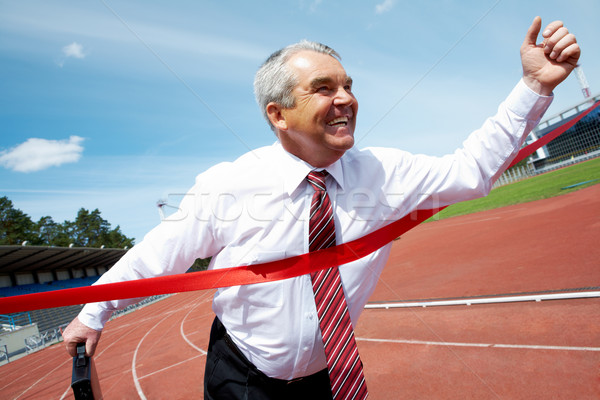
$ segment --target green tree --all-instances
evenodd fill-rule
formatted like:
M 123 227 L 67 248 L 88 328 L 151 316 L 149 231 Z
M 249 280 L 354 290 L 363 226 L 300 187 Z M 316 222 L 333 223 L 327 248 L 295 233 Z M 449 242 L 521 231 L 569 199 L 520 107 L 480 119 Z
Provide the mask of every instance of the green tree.
M 65 229 L 69 237 L 74 245 L 80 247 L 102 247 L 100 246 L 120 248 L 133 246 L 133 239 L 127 237 L 121 233 L 119 226 L 111 230 L 111 226 L 109 222 L 102 218 L 100 212 L 97 208 L 91 212 L 81 207 L 75 220 L 65 225 Z
M 211 258 L 207 258 L 203 259 L 197 258 L 190 268 L 189 271 L 190 272 L 207 270 L 208 266 L 210 262 Z
M 11 200 L 6 197 L 0 197 L 0 245 L 18 245 L 26 241 L 33 245 L 40 245 L 66 247 L 72 244 L 78 247 L 100 247 L 117 248 L 132 247 L 134 239 L 126 236 L 122 233 L 119 226 L 113 229 L 108 221 L 102 218 L 100 210 L 96 209 L 91 212 L 83 208 L 79 210 L 75 221 L 65 221 L 61 224 L 57 223 L 49 216 L 43 217 L 35 224 L 28 215 L 15 208 Z
M 43 216 L 35 225 L 35 232 L 37 236 L 33 243 L 36 245 L 48 245 L 61 247 L 65 247 L 69 245 L 71 241 L 65 229 L 65 224 L 56 223 L 50 216 Z
M 118 225 L 117 227 L 105 233 L 103 233 L 102 240 L 106 247 L 117 248 L 125 248 L 125 247 L 129 248 L 133 247 L 134 243 L 132 238 L 126 237 L 121 231 Z
M 5 196 L 0 197 L 0 244 L 5 245 L 16 245 L 21 244 L 25 241 L 32 241 L 33 237 L 32 232 L 34 224 L 29 216 L 18 209 L 14 208 L 12 201 Z
M 109 223 L 100 216 L 100 211 L 96 209 L 90 212 L 82 207 L 78 212 L 77 216 L 74 222 L 70 224 L 67 228 L 70 237 L 73 241 L 73 244 L 78 247 L 99 247 L 104 243 L 100 243 L 102 233 L 107 231 L 110 225 Z

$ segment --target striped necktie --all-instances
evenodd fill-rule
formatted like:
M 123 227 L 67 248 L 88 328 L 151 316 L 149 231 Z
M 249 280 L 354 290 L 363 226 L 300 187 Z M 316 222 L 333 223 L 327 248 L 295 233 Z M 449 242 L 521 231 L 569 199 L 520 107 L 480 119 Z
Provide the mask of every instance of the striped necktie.
M 311 273 L 311 277 L 322 337 L 326 356 L 332 391 L 333 399 L 365 399 L 368 395 L 361 362 L 356 344 L 338 267 L 322 270 Z M 314 251 L 336 245 L 335 227 L 331 202 L 327 193 L 325 183 L 326 171 L 317 172 L 312 170 L 306 178 L 315 191 L 312 197 L 309 226 L 309 251 Z

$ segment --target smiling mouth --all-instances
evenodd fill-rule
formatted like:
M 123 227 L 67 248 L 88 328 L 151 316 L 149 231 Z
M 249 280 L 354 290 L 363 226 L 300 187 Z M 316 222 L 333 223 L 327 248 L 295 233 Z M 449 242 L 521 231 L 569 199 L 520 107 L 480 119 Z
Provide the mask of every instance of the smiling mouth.
M 338 117 L 327 123 L 328 126 L 337 127 L 343 127 L 348 125 L 349 118 L 347 117 Z

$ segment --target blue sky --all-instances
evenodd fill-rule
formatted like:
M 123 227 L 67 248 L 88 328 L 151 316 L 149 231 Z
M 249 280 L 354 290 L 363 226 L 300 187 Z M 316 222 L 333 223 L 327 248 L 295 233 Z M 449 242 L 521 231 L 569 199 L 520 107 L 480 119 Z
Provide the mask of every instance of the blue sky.
M 356 135 L 358 147 L 387 146 L 439 156 L 452 151 L 491 114 L 521 76 L 519 48 L 533 16 L 541 15 L 544 24 L 559 18 L 575 33 L 584 52 L 580 61 L 594 95 L 600 91 L 600 54 L 598 50 L 600 3 L 592 0 L 548 1 L 485 0 L 471 1 L 343 1 L 313 0 L 240 2 L 77 1 L 21 1 L 0 1 L 0 193 L 35 220 L 48 214 L 58 222 L 74 219 L 79 208 L 99 209 L 105 219 L 139 242 L 147 231 L 160 222 L 156 201 L 166 198 L 171 205 L 194 183 L 194 176 L 220 161 L 232 161 L 249 150 L 275 142 L 254 101 L 252 83 L 255 70 L 272 51 L 304 38 L 328 44 L 341 53 L 344 66 L 354 80 L 354 91 L 360 105 Z M 548 117 L 584 99 L 577 81 L 572 75 L 556 92 Z

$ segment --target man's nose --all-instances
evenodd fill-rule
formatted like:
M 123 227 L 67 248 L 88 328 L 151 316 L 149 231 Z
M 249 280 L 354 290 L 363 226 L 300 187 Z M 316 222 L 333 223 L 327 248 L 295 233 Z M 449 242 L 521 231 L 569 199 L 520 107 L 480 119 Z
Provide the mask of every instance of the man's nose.
M 356 101 L 356 100 L 352 93 L 347 90 L 346 88 L 342 87 L 340 87 L 337 91 L 334 100 L 334 104 L 337 105 L 349 105 Z

